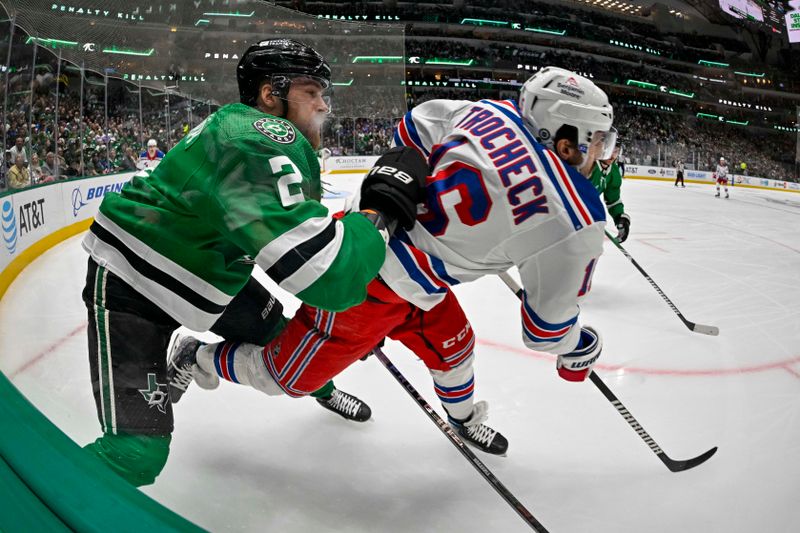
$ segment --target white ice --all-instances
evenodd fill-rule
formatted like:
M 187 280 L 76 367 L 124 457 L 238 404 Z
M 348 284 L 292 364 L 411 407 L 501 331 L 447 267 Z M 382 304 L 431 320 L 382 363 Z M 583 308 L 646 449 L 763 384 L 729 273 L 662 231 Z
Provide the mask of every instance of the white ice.
M 732 188 L 730 200 L 714 198 L 712 187 L 626 180 L 622 195 L 632 219 L 632 234 L 624 245 L 690 320 L 720 327 L 719 338 L 691 333 L 626 258 L 608 241 L 581 317 L 604 334 L 605 347 L 596 371 L 670 457 L 684 460 L 719 445 L 717 455 L 691 471 L 671 474 L 591 383 L 572 384 L 557 378 L 553 359 L 522 347 L 517 300 L 496 277 L 455 288 L 477 333 L 476 398 L 490 401 L 490 423 L 510 440 L 508 457 L 479 456 L 526 507 L 553 533 L 612 532 L 800 532 L 800 284 L 800 194 Z M 527 531 L 527 526 L 444 437 L 380 363 L 374 358 L 353 365 L 335 380 L 338 386 L 365 399 L 373 408 L 373 420 L 363 424 L 350 423 L 320 408 L 312 399 L 272 398 L 227 382 L 211 393 L 193 387 L 175 409 L 176 424 L 170 459 L 156 483 L 143 491 L 201 526 L 213 531 L 494 532 Z M 40 410 L 82 446 L 100 434 L 91 391 L 85 335 L 86 315 L 80 296 L 87 262 L 77 236 L 53 248 L 24 271 L 0 303 L 0 367 Z M 399 345 L 388 342 L 385 351 L 415 387 L 442 413 L 425 367 Z M 334 189 L 353 182 L 352 176 L 327 176 Z M 290 312 L 297 304 L 281 292 Z

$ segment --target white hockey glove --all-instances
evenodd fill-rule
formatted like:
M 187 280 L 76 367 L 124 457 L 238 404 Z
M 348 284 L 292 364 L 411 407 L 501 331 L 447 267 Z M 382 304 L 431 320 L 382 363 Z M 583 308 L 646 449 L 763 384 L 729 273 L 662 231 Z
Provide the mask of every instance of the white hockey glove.
M 567 381 L 576 382 L 584 381 L 591 371 L 593 365 L 599 357 L 602 350 L 602 340 L 600 334 L 590 326 L 584 326 L 581 330 L 580 339 L 578 345 L 573 352 L 558 356 L 557 363 L 557 371 L 559 376 Z

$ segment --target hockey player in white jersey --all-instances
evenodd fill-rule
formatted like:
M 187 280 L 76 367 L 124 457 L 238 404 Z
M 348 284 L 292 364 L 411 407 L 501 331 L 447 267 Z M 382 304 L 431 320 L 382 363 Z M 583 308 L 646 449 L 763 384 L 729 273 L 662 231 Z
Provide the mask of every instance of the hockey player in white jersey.
M 175 350 L 170 359 L 199 365 L 198 371 L 254 387 L 267 393 L 299 396 L 310 393 L 388 337 L 402 342 L 429 366 L 436 390 L 453 426 L 464 440 L 489 453 L 504 454 L 509 443 L 502 435 L 486 425 L 487 402 L 474 402 L 473 354 L 475 343 L 473 331 L 450 287 L 517 267 L 526 293 L 520 309 L 524 343 L 532 349 L 557 354 L 557 374 L 569 381 L 584 381 L 601 352 L 602 341 L 595 329 L 580 326 L 578 300 L 589 291 L 592 274 L 602 250 L 605 210 L 595 188 L 575 167 L 591 170 L 595 159 L 609 158 L 613 149 L 612 110 L 604 93 L 588 79 L 562 69 L 546 68 L 531 78 L 522 89 L 520 101 L 428 101 L 406 114 L 396 129 L 395 144 L 415 148 L 428 162 L 427 199 L 418 211 L 417 224 L 409 231 L 398 230 L 393 236 L 379 277 L 369 286 L 367 302 L 339 313 L 328 313 L 303 304 L 282 334 L 265 347 L 223 342 L 187 351 Z M 395 173 L 389 159 L 370 173 Z M 552 151 L 535 141 L 533 132 L 547 139 Z
M 724 157 L 720 157 L 719 162 L 716 167 L 714 175 L 716 183 L 716 193 L 715 197 L 720 197 L 720 185 L 723 185 L 725 194 L 725 198 L 729 198 L 728 187 L 727 188 L 728 180 L 728 174 L 729 168 L 726 161 Z

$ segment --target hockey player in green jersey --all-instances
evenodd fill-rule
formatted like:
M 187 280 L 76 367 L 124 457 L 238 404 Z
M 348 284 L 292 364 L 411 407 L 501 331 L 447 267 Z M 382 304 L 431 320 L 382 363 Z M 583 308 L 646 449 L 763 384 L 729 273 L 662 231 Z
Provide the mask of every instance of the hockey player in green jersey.
M 630 224 L 630 216 L 624 212 L 624 205 L 621 199 L 622 178 L 618 162 L 620 147 L 616 146 L 611 158 L 606 160 L 598 160 L 590 175 L 590 179 L 593 185 L 603 197 L 608 211 L 613 220 L 618 231 L 617 239 L 621 242 L 625 242 L 629 234 Z
M 171 391 L 167 385 L 167 350 L 171 334 L 182 325 L 197 331 L 209 330 L 229 340 L 265 344 L 285 326 L 281 304 L 250 275 L 254 268 L 263 268 L 272 280 L 304 302 L 329 311 L 342 311 L 363 301 L 384 260 L 388 238 L 398 225 L 410 230 L 416 217 L 416 204 L 422 201 L 427 165 L 412 149 L 394 153 L 396 173 L 380 173 L 367 180 L 360 210 L 335 220 L 319 201 L 322 190 L 316 152 L 320 145 L 320 128 L 330 109 L 324 95 L 330 84 L 330 67 L 314 49 L 291 39 L 265 40 L 247 49 L 236 70 L 241 102 L 224 106 L 187 134 L 163 159 L 158 168 L 136 174 L 120 193 L 106 195 L 83 244 L 90 257 L 83 297 L 89 316 L 88 338 L 92 382 L 103 436 L 86 447 L 134 485 L 151 484 L 166 462 L 173 426 Z M 370 414 L 357 398 L 337 390 L 330 382 L 314 395 L 325 407 L 350 418 L 365 420 Z

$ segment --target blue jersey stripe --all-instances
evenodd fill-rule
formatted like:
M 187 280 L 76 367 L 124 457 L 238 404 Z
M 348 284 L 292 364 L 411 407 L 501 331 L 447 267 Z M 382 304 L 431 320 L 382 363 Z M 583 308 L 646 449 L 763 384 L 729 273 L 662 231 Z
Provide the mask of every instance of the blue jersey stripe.
M 460 281 L 452 277 L 447 273 L 445 265 L 443 261 L 437 257 L 428 254 L 434 271 L 443 281 L 452 286 L 460 283 Z
M 447 289 L 443 287 L 437 287 L 433 285 L 419 268 L 413 259 L 406 250 L 400 240 L 392 238 L 389 242 L 390 247 L 404 268 L 412 279 L 423 288 L 427 294 L 440 294 L 445 293 Z
M 429 167 L 432 171 L 436 167 L 444 154 L 449 150 L 456 147 L 466 143 L 466 139 L 461 139 L 459 140 L 455 140 L 438 146 L 431 154 L 429 158 Z
M 529 317 L 536 326 L 543 330 L 557 331 L 566 327 L 570 327 L 577 322 L 578 315 L 562 323 L 549 323 L 537 315 L 529 305 L 527 301 L 527 295 L 524 293 L 523 302 L 523 307 Z
M 539 337 L 534 334 L 523 324 L 523 331 L 528 338 L 532 341 L 536 343 L 554 343 L 558 342 L 564 338 L 567 334 L 557 337 L 553 337 L 545 338 Z
M 450 276 L 446 270 L 446 266 L 442 260 L 426 252 L 423 252 L 430 260 L 434 272 L 439 276 L 440 280 L 450 285 L 455 285 L 460 284 L 460 281 Z M 406 231 L 402 229 L 398 229 L 393 236 L 409 246 L 414 246 L 414 245 Z
M 404 118 L 407 130 L 413 142 L 417 144 L 419 148 L 423 151 L 427 158 L 430 154 L 430 153 L 423 144 L 413 120 L 412 112 L 410 111 L 406 113 Z

